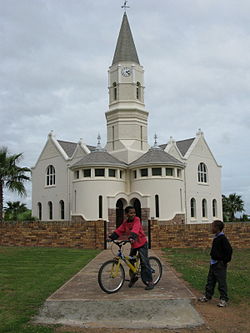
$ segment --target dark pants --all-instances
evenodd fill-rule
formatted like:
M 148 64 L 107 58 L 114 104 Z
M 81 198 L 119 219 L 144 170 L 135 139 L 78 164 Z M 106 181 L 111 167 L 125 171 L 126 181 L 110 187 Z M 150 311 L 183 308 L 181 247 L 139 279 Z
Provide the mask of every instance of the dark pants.
M 131 256 L 135 256 L 137 253 L 138 250 L 141 262 L 141 276 L 143 281 L 146 282 L 152 282 L 152 273 L 151 268 L 148 257 L 148 246 L 147 241 L 142 247 L 138 248 L 131 248 L 130 255 Z
M 205 289 L 205 296 L 209 299 L 211 299 L 214 293 L 214 291 L 217 281 L 218 283 L 218 288 L 220 295 L 220 299 L 222 299 L 226 301 L 228 301 L 227 290 L 227 284 L 226 280 L 227 270 L 227 265 L 225 264 L 221 261 L 218 262 L 218 263 L 211 265 L 209 271 L 207 279 L 207 283 Z

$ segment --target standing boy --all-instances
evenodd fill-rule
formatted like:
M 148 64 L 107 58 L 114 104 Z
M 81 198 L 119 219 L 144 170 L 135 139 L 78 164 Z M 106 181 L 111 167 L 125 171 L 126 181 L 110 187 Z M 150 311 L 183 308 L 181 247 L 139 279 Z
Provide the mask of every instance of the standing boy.
M 206 302 L 210 300 L 213 296 L 216 283 L 218 282 L 218 288 L 220 295 L 220 301 L 217 305 L 220 307 L 225 307 L 228 301 L 226 276 L 227 274 L 227 263 L 230 262 L 232 255 L 232 248 L 230 244 L 223 231 L 224 226 L 223 222 L 219 220 L 215 220 L 212 224 L 212 233 L 215 234 L 213 241 L 211 250 L 210 254 L 211 258 L 210 262 L 210 266 L 207 278 L 207 283 L 205 287 L 205 295 L 198 300 L 201 302 Z
M 152 279 L 152 273 L 148 257 L 148 248 L 147 239 L 143 230 L 141 222 L 139 218 L 136 214 L 134 207 L 130 206 L 125 208 L 125 214 L 126 218 L 122 224 L 108 237 L 113 240 L 117 239 L 123 234 L 127 234 L 129 239 L 131 243 L 131 247 L 130 256 L 135 256 L 138 250 L 140 256 L 141 264 L 142 279 L 146 282 L 147 286 L 146 286 L 145 290 L 153 290 L 154 286 Z M 132 273 L 129 285 L 130 289 L 135 283 L 139 278 Z

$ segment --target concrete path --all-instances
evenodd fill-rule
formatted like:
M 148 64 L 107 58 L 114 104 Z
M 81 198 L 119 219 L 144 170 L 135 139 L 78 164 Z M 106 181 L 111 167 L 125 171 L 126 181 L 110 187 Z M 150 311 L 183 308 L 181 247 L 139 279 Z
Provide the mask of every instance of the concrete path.
M 128 288 L 128 282 L 125 282 L 122 288 L 116 294 L 107 294 L 100 289 L 97 279 L 98 271 L 103 262 L 114 257 L 110 249 L 103 251 L 79 272 L 46 300 L 38 315 L 35 319 L 35 323 L 50 324 L 62 324 L 71 326 L 88 327 L 123 328 L 182 328 L 198 326 L 204 324 L 203 320 L 191 304 L 195 297 L 191 291 L 181 282 L 166 263 L 160 256 L 163 266 L 163 275 L 161 280 L 153 290 L 148 291 L 144 290 L 145 286 L 139 279 L 132 288 Z M 160 253 L 155 253 L 150 249 L 150 255 L 155 255 L 159 257 Z M 129 279 L 128 271 L 126 268 L 126 278 Z

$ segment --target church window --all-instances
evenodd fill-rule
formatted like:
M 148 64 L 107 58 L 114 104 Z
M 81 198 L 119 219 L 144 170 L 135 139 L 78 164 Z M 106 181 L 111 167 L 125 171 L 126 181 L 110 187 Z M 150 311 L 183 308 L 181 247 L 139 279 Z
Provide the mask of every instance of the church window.
M 159 195 L 155 195 L 155 215 L 158 219 L 159 217 Z
M 47 172 L 46 183 L 47 186 L 55 185 L 55 169 L 53 165 L 49 165 L 47 168 Z
M 217 203 L 216 199 L 213 199 L 212 204 L 213 217 L 217 217 Z
M 115 81 L 113 84 L 113 96 L 114 100 L 117 100 L 117 85 Z
M 52 220 L 53 218 L 53 205 L 51 201 L 48 202 L 49 214 L 49 219 Z
M 76 172 L 75 170 L 75 179 L 79 179 L 80 173 L 78 169 Z
M 141 177 L 147 177 L 148 175 L 148 169 L 146 168 L 142 169 L 140 169 Z
M 63 199 L 62 201 L 61 199 L 59 203 L 60 207 L 60 218 L 63 220 L 65 217 L 65 207 Z
M 86 179 L 86 177 L 91 177 L 91 169 L 84 169 L 83 171 L 83 175 Z
M 41 202 L 38 202 L 38 219 L 41 220 L 42 218 L 42 206 Z
M 160 168 L 152 168 L 152 176 L 161 176 L 162 174 L 162 169 Z
M 114 126 L 112 126 L 112 148 L 114 151 L 115 147 L 115 133 Z
M 120 177 L 122 180 L 123 176 L 123 172 L 124 171 L 120 170 Z
M 103 216 L 103 197 L 100 195 L 98 199 L 99 203 L 98 201 L 99 207 L 99 218 L 102 218 Z
M 136 89 L 136 97 L 139 101 L 141 98 L 141 86 L 140 82 L 137 82 Z
M 116 177 L 116 170 L 114 169 L 109 169 L 108 173 L 109 171 L 109 177 Z
M 181 169 L 177 169 L 177 178 L 181 178 Z
M 134 178 L 137 178 L 137 170 L 134 170 L 133 173 Z
M 206 166 L 203 162 L 199 164 L 198 169 L 198 182 L 205 183 L 207 183 L 207 168 Z
M 203 218 L 207 218 L 207 201 L 208 200 L 204 199 L 202 201 L 202 216 Z
M 190 202 L 191 216 L 191 218 L 196 218 L 196 201 L 193 197 Z
M 166 176 L 168 176 L 172 177 L 173 175 L 173 173 L 174 169 L 172 168 L 166 168 Z
M 104 177 L 105 175 L 105 169 L 95 169 L 95 176 L 98 177 Z

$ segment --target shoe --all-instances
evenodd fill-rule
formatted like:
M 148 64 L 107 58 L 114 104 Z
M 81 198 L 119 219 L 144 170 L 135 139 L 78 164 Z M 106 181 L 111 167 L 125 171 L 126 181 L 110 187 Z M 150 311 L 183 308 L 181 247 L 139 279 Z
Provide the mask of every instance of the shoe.
M 227 305 L 227 301 L 226 301 L 222 299 L 221 299 L 219 303 L 216 305 L 219 307 L 226 307 Z
M 153 282 L 149 282 L 147 286 L 146 285 L 145 290 L 150 290 L 154 289 L 154 283 Z
M 198 301 L 204 303 L 209 301 L 209 299 L 205 296 L 203 296 L 199 298 L 198 297 Z
M 134 277 L 131 277 L 128 287 L 130 288 L 135 284 L 138 279 L 138 277 L 136 276 L 132 276 Z

